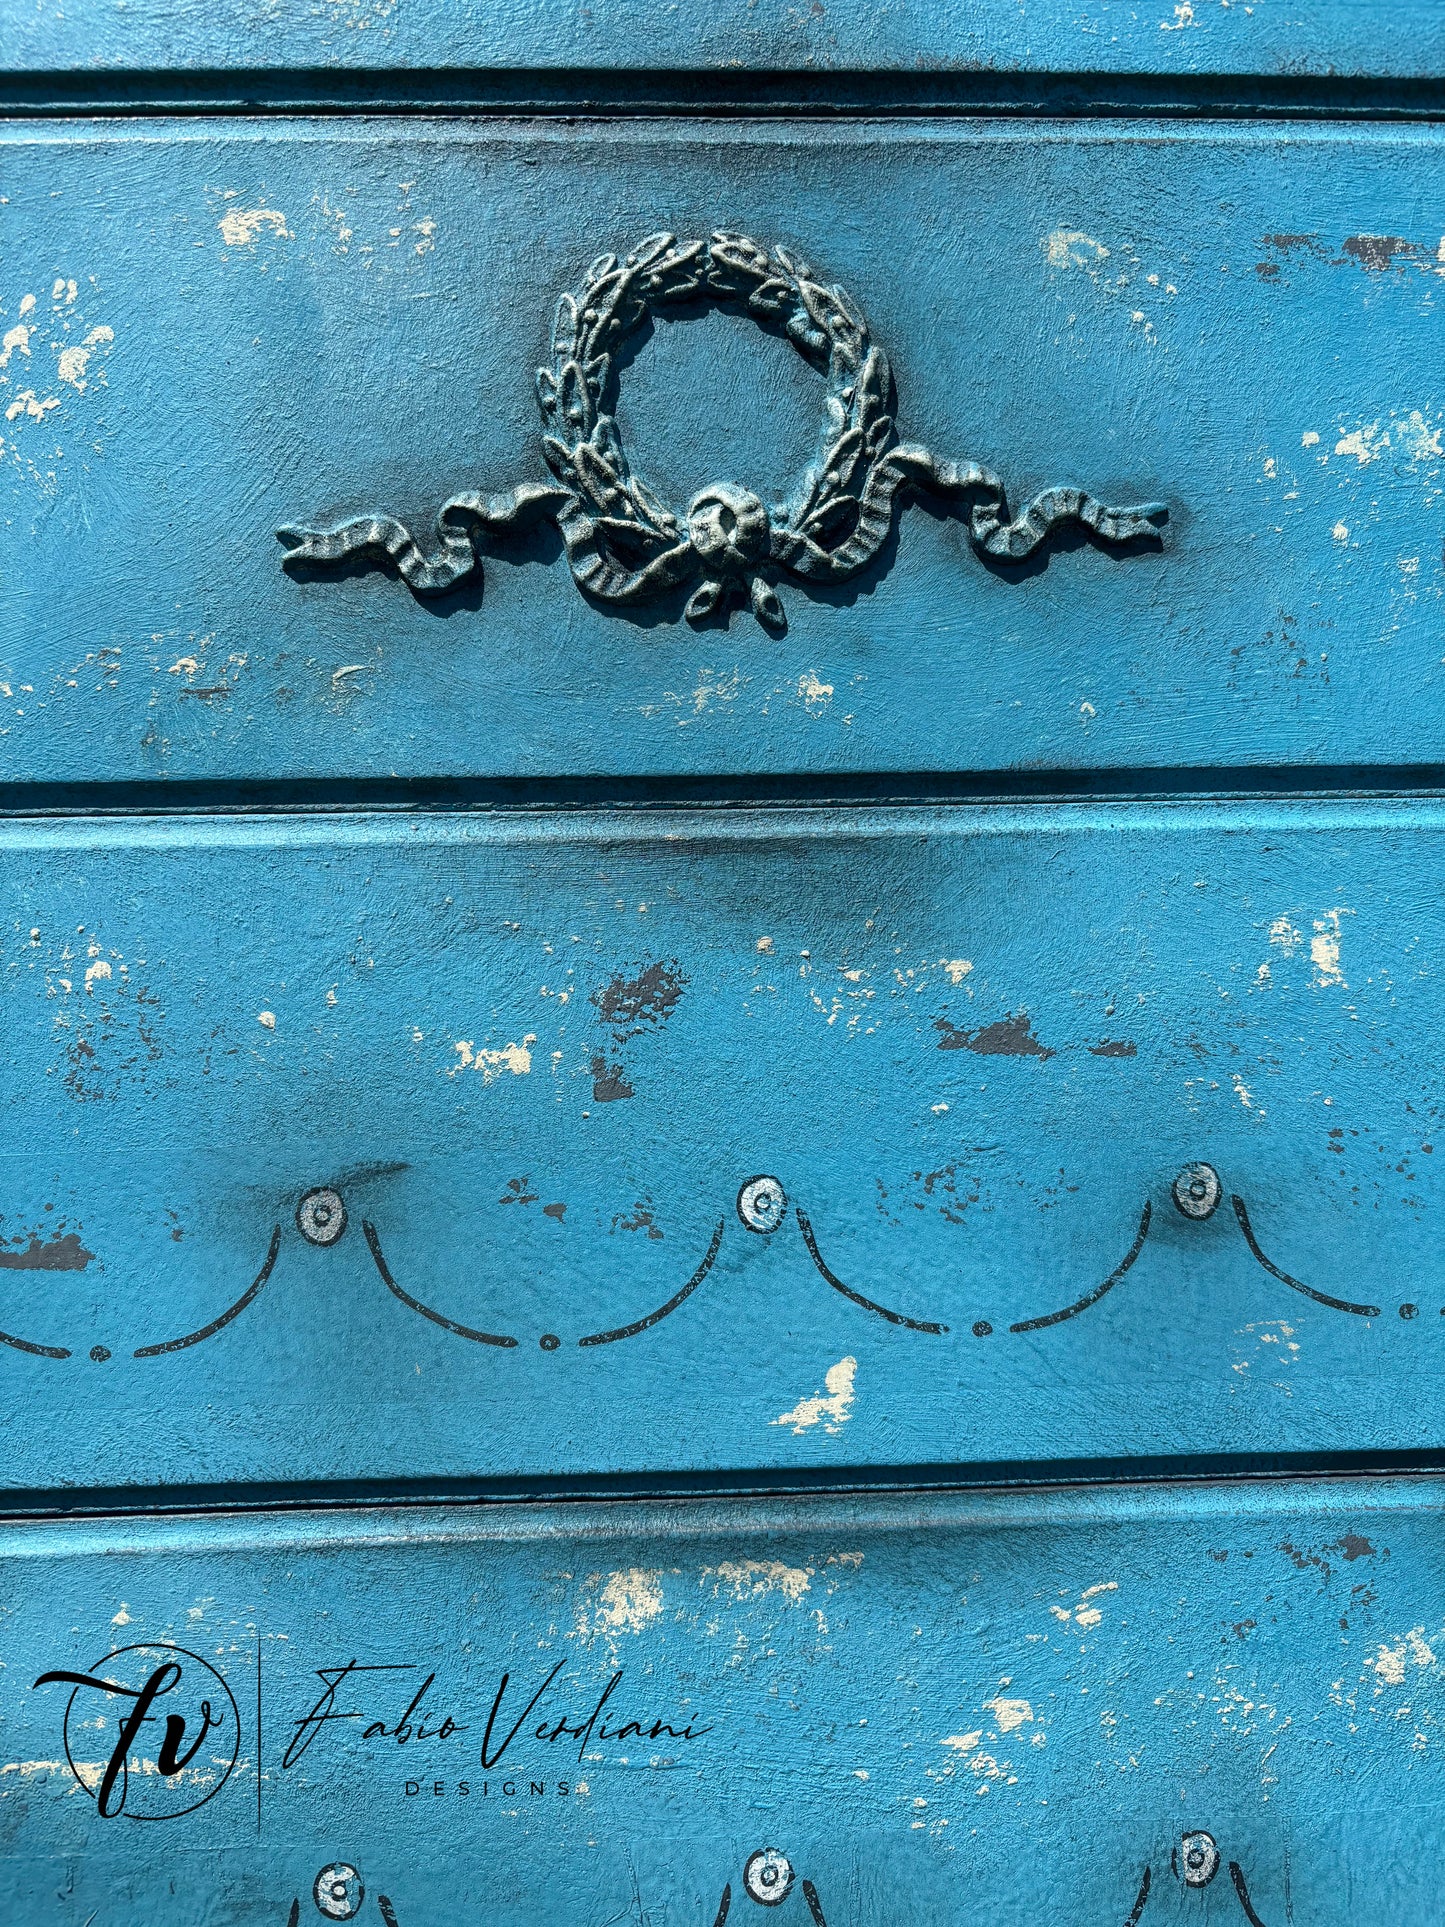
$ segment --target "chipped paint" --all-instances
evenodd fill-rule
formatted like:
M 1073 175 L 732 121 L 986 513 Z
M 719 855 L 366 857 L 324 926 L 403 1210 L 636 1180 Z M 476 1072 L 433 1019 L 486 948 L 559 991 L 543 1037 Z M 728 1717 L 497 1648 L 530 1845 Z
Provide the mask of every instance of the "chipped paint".
M 6 407 L 5 418 L 6 422 L 13 422 L 23 416 L 36 421 L 44 421 L 48 412 L 58 409 L 61 405 L 58 397 L 38 398 L 34 389 L 28 389 L 19 392 L 13 401 Z
M 1334 454 L 1353 456 L 1360 466 L 1364 466 L 1377 459 L 1387 450 L 1391 443 L 1388 428 L 1382 430 L 1378 420 L 1340 436 L 1335 445 Z
M 1056 270 L 1075 268 L 1092 268 L 1109 258 L 1110 250 L 1084 231 L 1059 228 L 1047 235 L 1042 243 L 1049 267 Z
M 230 248 L 252 247 L 264 230 L 276 238 L 294 238 L 283 213 L 275 209 L 261 207 L 252 209 L 228 209 L 217 224 L 225 245 Z
M 1392 1644 L 1379 1644 L 1377 1656 L 1368 1664 L 1380 1680 L 1389 1685 L 1399 1685 L 1405 1682 L 1408 1664 L 1418 1668 L 1433 1667 L 1437 1664 L 1435 1651 L 1426 1640 L 1424 1626 L 1420 1625 L 1413 1628 Z
M 816 716 L 822 714 L 832 702 L 835 692 L 833 684 L 822 682 L 815 672 L 810 670 L 800 676 L 797 685 L 798 699 L 803 702 L 809 714 Z
M 618 1045 L 642 1033 L 645 1029 L 659 1027 L 672 1016 L 688 983 L 675 959 L 668 962 L 653 961 L 632 977 L 619 973 L 590 998 L 602 1019 L 611 1029 Z
M 60 1232 L 42 1240 L 38 1230 L 27 1233 L 28 1241 L 22 1248 L 16 1240 L 16 1249 L 5 1249 L 0 1243 L 0 1270 L 59 1272 L 83 1271 L 96 1255 L 84 1247 L 77 1232 Z
M 592 1573 L 584 1582 L 583 1595 L 578 1602 L 572 1636 L 588 1644 L 604 1639 L 614 1653 L 621 1638 L 645 1633 L 663 1614 L 662 1568 L 628 1568 L 606 1574 Z
M 795 1435 L 800 1435 L 823 1422 L 826 1433 L 837 1433 L 850 1417 L 855 1394 L 857 1360 L 849 1355 L 828 1369 L 825 1375 L 826 1394 L 802 1398 L 794 1408 L 771 1421 L 772 1426 L 789 1426 Z
M 993 1713 L 999 1732 L 1005 1734 L 1013 1731 L 1025 1723 L 1032 1723 L 1035 1717 L 1031 1703 L 1027 1699 L 997 1697 L 983 1703 L 986 1710 Z
M 467 1069 L 474 1069 L 481 1074 L 484 1084 L 489 1085 L 504 1072 L 517 1076 L 528 1075 L 532 1069 L 532 1048 L 537 1042 L 536 1034 L 527 1033 L 520 1043 L 511 1042 L 497 1049 L 477 1049 L 470 1040 L 457 1040 L 452 1046 L 460 1062 L 448 1069 L 448 1075 L 454 1076 Z
M 974 1031 L 960 1030 L 944 1017 L 935 1020 L 935 1027 L 942 1035 L 937 1048 L 944 1051 L 967 1050 L 981 1055 L 1027 1057 L 1050 1059 L 1055 1052 L 1041 1043 L 1032 1031 L 1031 1022 L 1026 1012 L 1020 1012 Z
M 1106 1595 L 1119 1590 L 1117 1581 L 1095 1583 L 1081 1593 L 1076 1604 L 1070 1607 L 1050 1606 L 1051 1615 L 1065 1625 L 1073 1625 L 1087 1631 L 1095 1629 L 1102 1623 L 1103 1615 L 1101 1607 L 1095 1603 Z
M 1299 947 L 1302 941 L 1301 933 L 1291 922 L 1287 916 L 1280 916 L 1272 921 L 1267 932 L 1270 944 L 1281 949 L 1286 956 L 1292 956 Z
M 721 1561 L 717 1566 L 703 1569 L 703 1579 L 714 1578 L 729 1589 L 733 1599 L 740 1602 L 754 1600 L 778 1590 L 793 1604 L 797 1604 L 808 1591 L 814 1574 L 814 1568 L 794 1567 L 777 1560 Z
M 116 340 L 113 329 L 105 325 L 99 325 L 89 330 L 81 343 L 68 346 L 59 351 L 57 371 L 61 380 L 83 393 L 87 386 L 86 374 L 91 357 L 97 349 L 110 346 Z
M 1393 451 L 1415 466 L 1433 467 L 1445 460 L 1445 444 L 1442 439 L 1442 425 L 1433 422 L 1419 407 L 1339 430 L 1332 451 L 1335 456 L 1353 460 L 1357 467 L 1368 466 Z M 1321 440 L 1317 433 L 1308 432 L 1302 438 L 1302 446 L 1317 446 Z M 1315 458 L 1323 465 L 1328 465 L 1329 452 Z
M 1314 982 L 1319 987 L 1333 987 L 1348 988 L 1341 966 L 1341 917 L 1355 914 L 1350 909 L 1337 908 L 1325 912 L 1321 918 L 1314 921 L 1310 949 L 1311 962 L 1314 970 Z

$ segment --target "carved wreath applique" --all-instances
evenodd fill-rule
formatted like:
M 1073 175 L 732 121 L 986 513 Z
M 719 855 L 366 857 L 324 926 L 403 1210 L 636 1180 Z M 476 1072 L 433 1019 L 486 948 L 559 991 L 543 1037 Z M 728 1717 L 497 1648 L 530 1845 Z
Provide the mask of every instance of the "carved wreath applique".
M 1002 480 L 976 463 L 947 461 L 897 436 L 889 361 L 846 291 L 819 281 L 808 264 L 781 246 L 770 251 L 747 236 L 717 232 L 704 241 L 654 234 L 623 258 L 603 253 L 588 269 L 580 293 L 560 296 L 553 327 L 551 364 L 538 370 L 535 386 L 544 424 L 542 452 L 555 484 L 524 483 L 502 494 L 459 493 L 442 505 L 430 553 L 400 521 L 388 515 L 363 516 L 329 530 L 289 526 L 278 531 L 289 565 L 325 565 L 356 557 L 390 563 L 417 597 L 439 596 L 481 576 L 481 540 L 530 521 L 551 520 L 559 528 L 578 589 L 603 605 L 629 606 L 684 584 L 696 584 L 684 613 L 699 622 L 745 595 L 762 624 L 781 631 L 787 622 L 774 582 L 782 575 L 807 583 L 839 583 L 871 563 L 889 535 L 900 498 L 911 489 L 953 498 L 967 511 L 971 541 L 982 554 L 1009 562 L 1025 559 L 1056 529 L 1074 522 L 1110 545 L 1158 535 L 1168 513 L 1162 503 L 1110 508 L 1074 486 L 1044 489 L 1011 519 Z M 658 309 L 698 302 L 739 305 L 763 325 L 781 331 L 828 382 L 820 452 L 788 503 L 768 509 L 757 494 L 731 481 L 703 487 L 681 516 L 654 495 L 631 468 L 615 420 L 618 350 Z

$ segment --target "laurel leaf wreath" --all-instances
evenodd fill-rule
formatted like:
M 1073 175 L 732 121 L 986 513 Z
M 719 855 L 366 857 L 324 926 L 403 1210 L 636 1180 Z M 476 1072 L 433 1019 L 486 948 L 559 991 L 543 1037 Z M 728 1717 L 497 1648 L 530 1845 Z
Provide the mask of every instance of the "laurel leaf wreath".
M 885 353 L 871 342 L 866 320 L 843 289 L 820 282 L 807 262 L 779 245 L 770 252 L 747 236 L 716 231 L 707 241 L 678 242 L 672 233 L 653 234 L 623 258 L 604 253 L 591 264 L 578 294 L 564 293 L 557 304 L 552 337 L 552 363 L 537 372 L 537 397 L 546 423 L 542 451 L 552 473 L 585 504 L 596 533 L 640 556 L 658 555 L 686 541 L 680 519 L 632 471 L 607 402 L 612 394 L 618 348 L 658 309 L 700 299 L 736 303 L 755 319 L 785 335 L 803 356 L 828 376 L 822 448 L 791 505 L 773 513 L 795 543 L 825 550 L 852 530 L 869 476 L 898 438 L 890 408 L 891 374 Z
M 387 561 L 417 595 L 438 595 L 481 574 L 480 542 L 529 522 L 551 518 L 562 533 L 573 578 L 585 592 L 603 602 L 630 603 L 703 576 L 685 610 L 691 620 L 708 617 L 745 585 L 759 619 L 773 629 L 786 626 L 781 601 L 756 565 L 810 582 L 843 581 L 873 561 L 890 535 L 900 503 L 911 490 L 955 498 L 979 553 L 1006 562 L 1022 562 L 1060 526 L 1077 523 L 1105 543 L 1156 540 L 1169 511 L 1160 501 L 1115 508 L 1074 486 L 1047 488 L 1011 513 L 1002 479 L 978 463 L 942 459 L 923 445 L 901 442 L 892 410 L 892 375 L 886 354 L 872 342 L 867 322 L 843 288 L 820 281 L 806 261 L 781 245 L 768 249 L 746 235 L 716 230 L 708 239 L 683 241 L 667 231 L 651 235 L 624 257 L 605 252 L 592 262 L 577 293 L 562 293 L 553 320 L 550 363 L 536 372 L 543 456 L 558 486 L 524 483 L 495 496 L 466 491 L 442 504 L 430 548 L 393 515 L 366 515 L 325 530 L 288 525 L 278 531 L 290 565 L 331 564 L 356 555 Z M 787 340 L 827 379 L 820 450 L 788 503 L 768 510 L 766 555 L 739 552 L 709 561 L 693 542 L 700 496 L 685 519 L 662 501 L 630 467 L 614 414 L 619 349 L 657 310 L 697 301 L 732 304 Z

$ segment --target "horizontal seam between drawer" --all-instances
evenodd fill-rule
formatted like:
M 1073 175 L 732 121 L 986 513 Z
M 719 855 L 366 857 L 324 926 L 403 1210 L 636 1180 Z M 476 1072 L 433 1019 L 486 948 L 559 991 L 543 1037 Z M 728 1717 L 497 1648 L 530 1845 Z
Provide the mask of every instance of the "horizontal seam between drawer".
M 586 810 L 632 814 L 673 809 L 769 809 L 1103 802 L 1167 802 L 1433 799 L 1445 796 L 1445 764 L 1408 765 L 989 771 L 976 773 L 908 772 L 598 776 L 180 780 L 164 782 L 0 782 L 0 818 L 363 813 L 434 814 Z
M 479 114 L 505 116 L 893 118 L 921 116 L 1180 119 L 1427 120 L 1445 117 L 1445 77 L 1215 74 L 1184 75 L 970 71 L 945 72 L 700 69 L 623 73 L 576 69 L 477 69 L 358 70 L 291 69 L 0 72 L 0 113 L 23 116 L 274 114 L 306 113 L 393 115 Z
M 481 1515 L 508 1515 L 541 1506 L 607 1506 L 615 1517 L 652 1506 L 684 1506 L 695 1502 L 754 1504 L 868 1497 L 897 1501 L 1012 1499 L 1022 1504 L 1083 1492 L 1121 1494 L 1248 1487 L 1259 1490 L 1376 1481 L 1414 1481 L 1433 1492 L 1445 1471 L 1445 1448 L 1387 1451 L 1191 1455 L 1145 1459 L 1063 1461 L 710 1472 L 531 1476 L 506 1479 L 383 1480 L 94 1490 L 34 1491 L 0 1494 L 0 1525 L 111 1519 L 271 1517 L 301 1513 L 474 1511 Z

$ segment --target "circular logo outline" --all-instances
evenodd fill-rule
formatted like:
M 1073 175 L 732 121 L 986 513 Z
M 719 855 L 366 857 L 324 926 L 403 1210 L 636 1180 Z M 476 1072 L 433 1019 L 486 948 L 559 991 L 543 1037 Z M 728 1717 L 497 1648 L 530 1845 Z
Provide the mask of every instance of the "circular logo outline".
M 110 1817 L 124 1816 L 137 1822 L 152 1823 L 178 1819 L 198 1810 L 216 1796 L 228 1782 L 239 1760 L 240 1748 L 240 1718 L 237 1703 L 224 1677 L 202 1657 L 171 1642 L 145 1641 L 114 1649 L 86 1669 L 100 1689 L 113 1692 L 98 1671 L 128 1653 L 168 1653 L 193 1662 L 211 1675 L 220 1688 L 231 1711 L 234 1741 L 230 1760 L 214 1787 L 189 1805 L 174 1812 L 159 1814 L 137 1814 L 126 1811 L 129 1786 L 129 1762 L 121 1761 L 122 1792 L 121 1804 Z M 72 1687 L 62 1720 L 62 1744 L 67 1764 L 76 1782 L 93 1801 L 98 1798 L 96 1789 L 88 1785 L 78 1768 L 71 1749 L 69 1724 L 76 1697 L 81 1689 L 78 1682 Z M 123 1694 L 132 1693 L 135 1689 L 121 1688 Z

